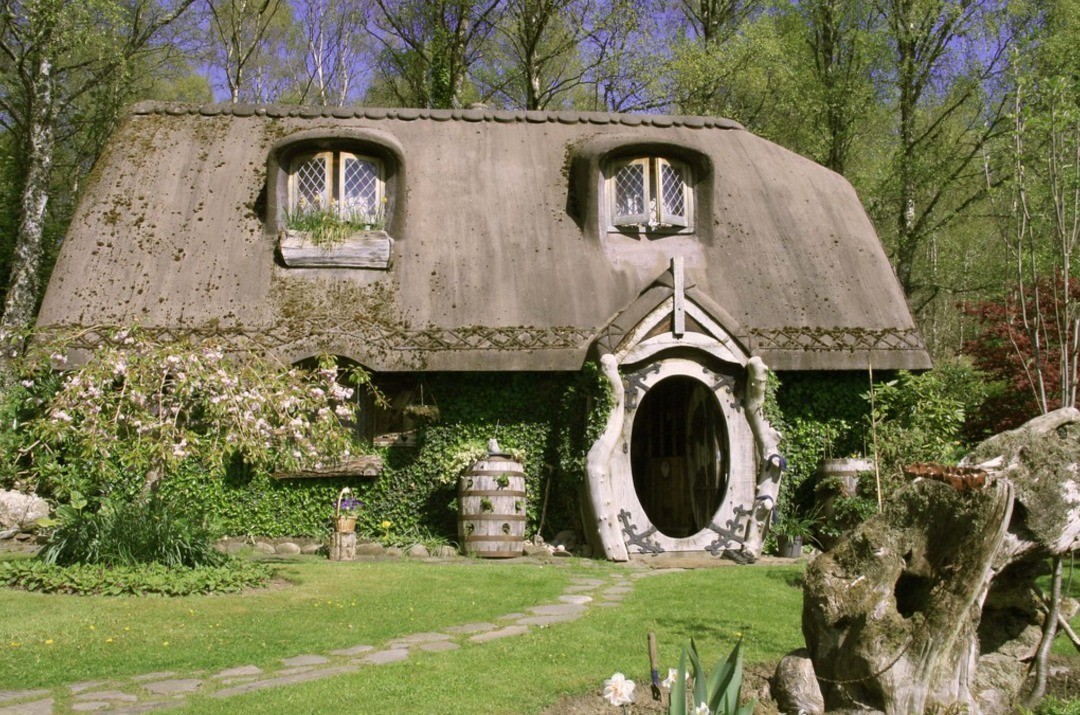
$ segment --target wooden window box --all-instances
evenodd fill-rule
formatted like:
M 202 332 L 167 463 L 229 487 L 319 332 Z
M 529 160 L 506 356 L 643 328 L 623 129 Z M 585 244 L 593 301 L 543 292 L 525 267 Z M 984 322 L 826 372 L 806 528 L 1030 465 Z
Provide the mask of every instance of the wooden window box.
M 384 230 L 370 230 L 357 232 L 331 246 L 317 246 L 311 243 L 309 236 L 306 232 L 285 229 L 280 233 L 279 246 L 282 258 L 287 267 L 331 267 L 387 269 L 391 260 L 393 240 Z

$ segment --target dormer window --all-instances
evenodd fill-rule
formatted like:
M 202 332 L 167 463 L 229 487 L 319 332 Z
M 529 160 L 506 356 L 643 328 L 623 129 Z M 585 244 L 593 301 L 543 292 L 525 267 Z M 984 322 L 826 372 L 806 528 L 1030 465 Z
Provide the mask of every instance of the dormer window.
M 290 164 L 289 175 L 289 226 L 337 220 L 351 229 L 384 229 L 387 220 L 386 209 L 385 180 L 382 163 L 378 159 L 342 151 L 325 151 L 295 156 Z
M 610 162 L 605 173 L 609 223 L 615 230 L 664 230 L 682 231 L 691 228 L 692 194 L 690 188 L 689 170 L 685 164 L 659 157 L 637 157 Z

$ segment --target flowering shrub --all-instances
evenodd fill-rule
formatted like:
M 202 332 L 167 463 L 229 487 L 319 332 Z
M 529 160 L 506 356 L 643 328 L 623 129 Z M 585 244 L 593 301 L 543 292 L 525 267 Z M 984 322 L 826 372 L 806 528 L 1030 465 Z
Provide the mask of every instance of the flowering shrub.
M 113 346 L 98 348 L 84 365 L 55 378 L 50 367 L 64 363 L 65 350 L 53 348 L 48 359 L 29 358 L 20 385 L 24 398 L 37 404 L 37 414 L 20 426 L 31 449 L 22 450 L 21 469 L 37 478 L 39 487 L 62 500 L 80 492 L 92 501 L 106 497 L 131 498 L 167 482 L 175 474 L 193 469 L 218 476 L 237 464 L 269 472 L 288 471 L 343 459 L 356 449 L 348 423 L 354 418 L 353 389 L 340 384 L 338 367 L 331 358 L 321 359 L 316 370 L 285 369 L 251 352 L 226 354 L 223 344 L 155 341 L 133 330 L 114 335 Z M 366 374 L 353 371 L 353 382 L 364 382 Z

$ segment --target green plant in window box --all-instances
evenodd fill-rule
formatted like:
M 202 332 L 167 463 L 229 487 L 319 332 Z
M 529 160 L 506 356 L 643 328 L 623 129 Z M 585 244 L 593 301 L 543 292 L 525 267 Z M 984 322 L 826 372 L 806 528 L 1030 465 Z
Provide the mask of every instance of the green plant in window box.
M 351 235 L 358 232 L 382 230 L 385 228 L 385 214 L 383 205 L 371 212 L 356 210 L 342 210 L 337 200 L 331 200 L 327 206 L 321 202 L 309 202 L 302 197 L 294 210 L 286 214 L 286 230 L 304 233 L 312 245 L 322 248 L 330 248 L 341 244 Z

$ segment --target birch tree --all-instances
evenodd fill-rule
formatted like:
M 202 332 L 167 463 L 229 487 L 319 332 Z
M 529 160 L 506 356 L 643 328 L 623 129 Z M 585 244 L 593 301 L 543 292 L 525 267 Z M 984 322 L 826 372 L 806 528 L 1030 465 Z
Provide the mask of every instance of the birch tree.
M 19 215 L 3 316 L 0 320 L 0 369 L 4 374 L 13 350 L 19 351 L 18 337 L 32 325 L 40 288 L 44 230 L 59 129 L 78 99 L 122 78 L 134 61 L 161 50 L 158 44 L 166 30 L 181 17 L 196 0 L 133 0 L 86 0 L 74 3 L 63 0 L 0 0 L 0 121 L 14 136 L 24 165 L 19 196 Z

